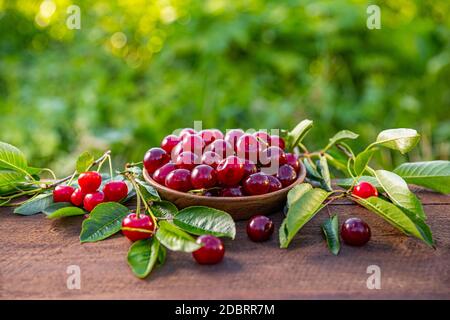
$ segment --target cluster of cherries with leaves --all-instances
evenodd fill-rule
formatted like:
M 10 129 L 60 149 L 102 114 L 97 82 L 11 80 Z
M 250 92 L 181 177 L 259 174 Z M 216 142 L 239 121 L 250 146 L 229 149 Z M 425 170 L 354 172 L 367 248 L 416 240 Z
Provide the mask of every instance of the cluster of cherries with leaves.
M 145 155 L 143 163 L 145 168 L 155 181 L 171 189 L 183 192 L 193 192 L 207 196 L 237 197 L 259 195 L 277 191 L 292 184 L 297 178 L 300 167 L 298 157 L 292 153 L 285 152 L 285 140 L 277 135 L 270 135 L 264 131 L 259 131 L 252 134 L 246 133 L 240 129 L 229 130 L 225 135 L 218 129 L 206 129 L 198 132 L 190 128 L 185 128 L 177 135 L 168 135 L 161 141 L 161 147 L 151 148 Z

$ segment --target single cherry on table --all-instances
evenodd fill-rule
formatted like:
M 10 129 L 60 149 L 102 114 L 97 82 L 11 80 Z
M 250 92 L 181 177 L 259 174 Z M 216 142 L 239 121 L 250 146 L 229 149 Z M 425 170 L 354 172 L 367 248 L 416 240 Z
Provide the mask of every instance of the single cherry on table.
M 209 265 L 216 264 L 222 261 L 225 251 L 224 245 L 220 239 L 211 235 L 203 235 L 198 237 L 196 242 L 202 245 L 202 247 L 192 253 L 193 256 L 197 263 L 204 265 Z
M 273 233 L 274 229 L 274 225 L 271 219 L 263 215 L 256 215 L 251 218 L 248 223 L 246 228 L 248 236 L 252 241 L 256 242 L 260 242 L 268 240 Z
M 130 241 L 134 241 L 146 239 L 150 238 L 153 236 L 155 229 L 155 225 L 151 217 L 147 215 L 140 213 L 138 217 L 136 213 L 131 213 L 123 219 L 122 224 L 122 232 Z
M 365 244 L 370 240 L 371 236 L 371 232 L 370 228 L 366 222 L 359 218 L 348 218 L 343 224 L 341 228 L 341 236 L 345 243 L 352 246 L 361 246 Z

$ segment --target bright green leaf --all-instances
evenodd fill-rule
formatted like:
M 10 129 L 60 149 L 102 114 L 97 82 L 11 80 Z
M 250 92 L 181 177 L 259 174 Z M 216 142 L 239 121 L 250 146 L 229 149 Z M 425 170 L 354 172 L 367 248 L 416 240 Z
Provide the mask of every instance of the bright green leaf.
M 36 214 L 42 212 L 42 211 L 53 203 L 53 197 L 52 193 L 44 193 L 46 194 L 41 194 L 29 200 L 20 206 L 16 208 L 15 207 L 14 213 L 21 215 L 31 215 Z
M 331 183 L 331 179 L 329 170 L 328 163 L 326 157 L 321 155 L 320 158 L 318 167 L 320 175 L 322 176 L 322 186 L 325 190 L 330 191 L 332 191 Z
M 404 154 L 408 152 L 416 146 L 420 139 L 420 136 L 415 129 L 398 128 L 400 129 L 390 129 L 380 132 L 375 142 L 372 146 L 376 145 L 380 145 L 392 149 L 397 150 Z
M 306 119 L 302 121 L 293 129 L 293 130 L 288 133 L 291 143 L 290 145 L 290 149 L 294 148 L 296 146 L 301 143 L 301 142 L 305 136 L 312 127 L 313 125 L 313 121 Z
M 78 173 L 82 173 L 87 171 L 95 160 L 94 156 L 90 153 L 87 151 L 85 151 L 79 156 L 76 162 L 76 170 Z
M 156 189 L 154 188 L 146 182 L 142 180 L 139 179 L 135 179 L 135 180 L 139 187 L 139 189 L 143 196 L 146 202 L 149 203 L 155 201 L 159 201 L 161 200 L 159 195 Z
M 172 203 L 168 201 L 158 201 L 153 203 L 151 207 L 152 212 L 156 217 L 161 218 L 170 218 L 170 219 L 177 214 L 178 210 L 176 206 Z
M 73 206 L 73 204 L 69 202 L 55 202 L 57 203 L 53 203 L 43 210 L 42 211 L 43 213 L 47 215 L 47 216 L 52 214 L 54 212 L 62 208 L 71 207 Z
M 78 207 L 72 206 L 68 207 L 64 207 L 57 210 L 47 216 L 47 218 L 52 219 L 65 217 L 74 216 L 84 215 L 86 212 L 82 209 Z
M 158 260 L 161 246 L 158 240 L 154 238 L 149 239 L 140 240 L 133 243 L 129 249 L 128 253 L 127 258 L 128 263 L 132 270 L 135 275 L 140 278 L 144 278 L 148 276 L 152 270 Z
M 346 139 L 355 139 L 359 137 L 359 135 L 351 131 L 347 130 L 342 130 L 338 132 L 330 139 L 328 145 L 324 148 L 324 152 L 325 151 L 332 147 L 336 143 Z
M 307 192 L 312 189 L 312 186 L 310 184 L 306 183 L 302 183 L 293 187 L 288 193 L 287 197 L 287 201 L 288 207 L 294 202 L 304 195 Z
M 362 175 L 365 171 L 367 166 L 372 158 L 373 155 L 377 149 L 373 148 L 364 151 L 358 154 L 355 158 L 354 165 L 353 164 L 354 172 L 357 176 L 358 176 Z
M 156 237 L 164 246 L 173 251 L 177 251 L 192 252 L 199 249 L 201 245 L 197 243 L 194 238 L 176 226 L 171 223 L 163 220 L 159 222 L 159 227 L 156 233 Z
M 327 219 L 322 225 L 322 230 L 325 236 L 328 248 L 334 255 L 338 254 L 340 250 L 339 229 L 338 215 L 333 215 L 333 216 Z

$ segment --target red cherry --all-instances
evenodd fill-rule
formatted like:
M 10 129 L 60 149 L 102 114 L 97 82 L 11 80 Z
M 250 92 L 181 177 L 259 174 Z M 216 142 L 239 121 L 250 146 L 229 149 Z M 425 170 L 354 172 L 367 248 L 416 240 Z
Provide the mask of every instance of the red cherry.
M 102 180 L 102 179 L 101 175 L 97 172 L 89 171 L 91 172 L 85 172 L 79 175 L 78 182 L 80 188 L 86 193 L 91 193 L 97 191 L 101 184 Z
M 251 218 L 248 223 L 246 228 L 248 237 L 255 242 L 260 242 L 268 240 L 273 233 L 274 229 L 274 225 L 271 219 L 265 216 L 261 215 L 256 215 Z
M 271 142 L 270 145 L 273 146 L 277 146 L 281 148 L 283 151 L 285 148 L 285 143 L 284 139 L 280 137 L 277 135 L 272 135 L 270 138 Z
M 216 264 L 220 262 L 223 258 L 225 250 L 222 241 L 218 238 L 211 235 L 203 235 L 197 238 L 197 243 L 204 245 L 197 250 L 192 253 L 195 260 L 200 264 L 207 265 Z
M 166 153 L 170 154 L 173 149 L 181 140 L 181 138 L 175 135 L 168 135 L 162 140 L 161 144 L 161 148 L 166 151 Z
M 282 183 L 275 177 L 271 175 L 268 175 L 269 183 L 269 192 L 272 192 L 280 190 L 283 188 Z
M 181 141 L 180 143 L 175 146 L 172 150 L 170 155 L 171 157 L 172 162 L 175 162 L 178 155 L 182 153 L 184 151 L 183 148 Z
M 252 174 L 256 173 L 258 170 L 257 166 L 251 161 L 249 160 L 244 160 L 244 173 L 243 180 Z
M 234 151 L 230 143 L 229 143 L 222 139 L 217 139 L 206 147 L 204 151 L 212 151 L 218 154 L 223 158 L 225 158 L 228 156 L 234 155 Z
M 227 132 L 224 139 L 226 141 L 231 145 L 234 151 L 236 151 L 236 148 L 237 142 L 242 135 L 244 135 L 244 131 L 240 129 L 234 129 L 227 131 Z
M 378 196 L 378 192 L 376 188 L 371 184 L 368 182 L 364 182 L 364 181 L 359 183 L 353 188 L 352 193 L 354 195 L 358 197 L 363 198 L 365 199 L 373 196 L 376 197 Z
M 103 192 L 99 191 L 92 193 L 85 194 L 87 195 L 84 198 L 83 203 L 84 209 L 90 212 L 99 204 L 105 202 L 105 196 Z
M 201 154 L 204 147 L 205 147 L 205 143 L 200 135 L 194 134 L 196 135 L 186 135 L 181 142 L 182 144 L 183 151 L 185 152 L 189 151 L 199 155 Z
M 220 193 L 220 196 L 223 197 L 240 197 L 244 196 L 244 192 L 242 186 L 239 186 L 235 187 L 227 187 L 222 189 Z
M 286 153 L 285 155 L 286 157 L 286 163 L 294 168 L 294 170 L 298 173 L 300 169 L 300 164 L 298 158 L 295 154 L 290 153 Z
M 189 151 L 185 151 L 185 152 L 180 153 L 176 159 L 175 164 L 178 167 L 176 168 L 191 170 L 198 164 L 200 164 L 200 158 L 194 153 Z
M 207 165 L 199 165 L 192 170 L 191 177 L 191 182 L 194 188 L 199 189 L 206 189 L 211 188 L 215 186 L 217 181 L 216 174 L 216 172 L 211 166 Z
M 204 152 L 201 159 L 201 163 L 204 164 L 208 165 L 214 168 L 215 170 L 217 167 L 217 166 L 223 158 L 220 155 L 213 151 L 207 151 L 205 152 Z
M 155 225 L 153 221 L 150 216 L 143 214 L 139 214 L 139 218 L 135 213 L 132 213 L 123 219 L 122 224 L 122 232 L 130 241 L 134 241 L 151 238 L 153 236 L 155 229 Z
M 191 178 L 191 173 L 189 170 L 185 169 L 177 169 L 175 170 L 170 172 L 167 176 L 165 181 L 165 185 L 169 188 L 183 192 L 186 192 L 192 189 Z
M 263 173 L 256 173 L 251 175 L 246 179 L 244 181 L 243 186 L 245 193 L 245 194 L 252 195 L 259 195 L 268 193 L 270 188 L 270 184 L 268 176 Z
M 283 165 L 279 168 L 276 176 L 281 183 L 282 183 L 283 187 L 286 187 L 290 185 L 296 180 L 297 176 L 297 175 L 293 167 L 289 165 L 285 164 L 286 165 Z
M 341 236 L 345 243 L 349 245 L 356 246 L 361 246 L 365 244 L 370 240 L 371 236 L 371 232 L 370 228 L 366 222 L 361 219 L 357 218 L 348 218 L 344 223 L 341 228 Z
M 143 163 L 145 168 L 148 172 L 149 174 L 153 174 L 157 169 L 166 163 L 169 162 L 170 158 L 166 151 L 165 151 L 161 148 L 150 148 L 152 149 L 148 150 L 144 157 Z
M 263 171 L 270 175 L 276 174 L 280 166 L 286 164 L 287 160 L 286 161 L 286 156 L 283 150 L 279 147 L 275 146 L 271 146 L 260 153 L 259 161 L 263 167 L 267 168 Z
M 253 134 L 262 145 L 266 148 L 270 146 L 270 141 L 271 143 L 270 136 L 267 132 L 263 131 L 259 131 Z
M 201 131 L 200 130 L 199 134 L 203 140 L 205 144 L 206 145 L 207 145 L 211 143 L 217 139 L 223 139 L 223 135 L 221 131 L 217 129 L 206 129 Z
M 194 129 L 190 128 L 184 128 L 186 129 L 182 129 L 179 134 L 179 136 L 182 140 L 185 136 L 192 135 L 196 134 L 196 131 Z
M 103 192 L 105 196 L 106 201 L 114 202 L 118 202 L 122 200 L 127 196 L 128 192 L 128 188 L 127 184 L 123 181 L 112 181 L 107 183 L 106 183 L 104 187 L 103 188 Z
M 218 180 L 222 185 L 229 186 L 234 186 L 238 185 L 242 178 L 244 174 L 244 166 L 242 160 L 235 156 L 230 156 L 221 161 L 217 167 L 217 176 Z
M 71 196 L 75 190 L 73 187 L 65 185 L 57 185 L 53 191 L 53 201 L 56 202 L 70 202 L 71 200 Z
M 70 201 L 73 205 L 77 206 L 81 206 L 82 205 L 84 200 L 85 194 L 82 190 L 83 189 L 77 188 L 72 194 L 70 198 Z
M 255 163 L 257 163 L 258 159 L 258 155 L 260 151 L 260 145 L 257 139 L 253 136 L 249 134 L 244 134 L 244 135 L 240 137 L 237 143 L 236 148 L 236 152 L 239 158 L 243 159 L 250 160 Z
M 152 177 L 156 182 L 162 185 L 164 185 L 165 184 L 165 180 L 168 174 L 174 170 L 177 169 L 176 165 L 172 163 L 166 163 L 166 164 L 159 168 L 155 171 Z

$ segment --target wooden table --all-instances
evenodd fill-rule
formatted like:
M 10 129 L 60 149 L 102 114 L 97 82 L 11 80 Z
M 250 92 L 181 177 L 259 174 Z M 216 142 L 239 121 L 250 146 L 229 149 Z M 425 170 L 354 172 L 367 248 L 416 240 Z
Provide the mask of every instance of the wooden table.
M 431 249 L 419 241 L 402 235 L 379 217 L 354 204 L 342 202 L 331 206 L 330 211 L 339 214 L 341 223 L 346 217 L 357 216 L 366 220 L 372 228 L 372 239 L 366 246 L 357 248 L 343 245 L 339 256 L 334 256 L 328 252 L 319 227 L 328 214 L 322 211 L 301 231 L 288 250 L 278 249 L 277 230 L 270 242 L 254 243 L 248 240 L 245 231 L 245 222 L 237 222 L 237 235 L 235 241 L 225 240 L 226 256 L 221 264 L 214 266 L 201 266 L 196 264 L 189 254 L 170 252 L 164 266 L 155 270 L 147 280 L 136 279 L 132 274 L 126 262 L 126 255 L 129 245 L 128 239 L 118 235 L 99 243 L 80 244 L 78 239 L 82 218 L 75 217 L 51 221 L 40 215 L 25 217 L 15 215 L 7 208 L 0 209 L 0 298 L 5 299 L 229 299 L 298 299 L 335 298 L 354 299 L 395 298 L 418 299 L 427 298 L 450 299 L 450 197 L 421 190 L 418 194 L 423 201 L 430 225 L 437 243 L 437 250 Z M 69 265 L 79 265 L 81 272 L 81 290 L 68 290 L 66 283 L 68 275 L 66 271 Z M 379 266 L 381 271 L 381 289 L 368 289 L 366 283 L 369 276 L 366 269 L 371 265 Z M 272 216 L 277 227 L 281 224 L 282 214 L 278 213 Z

